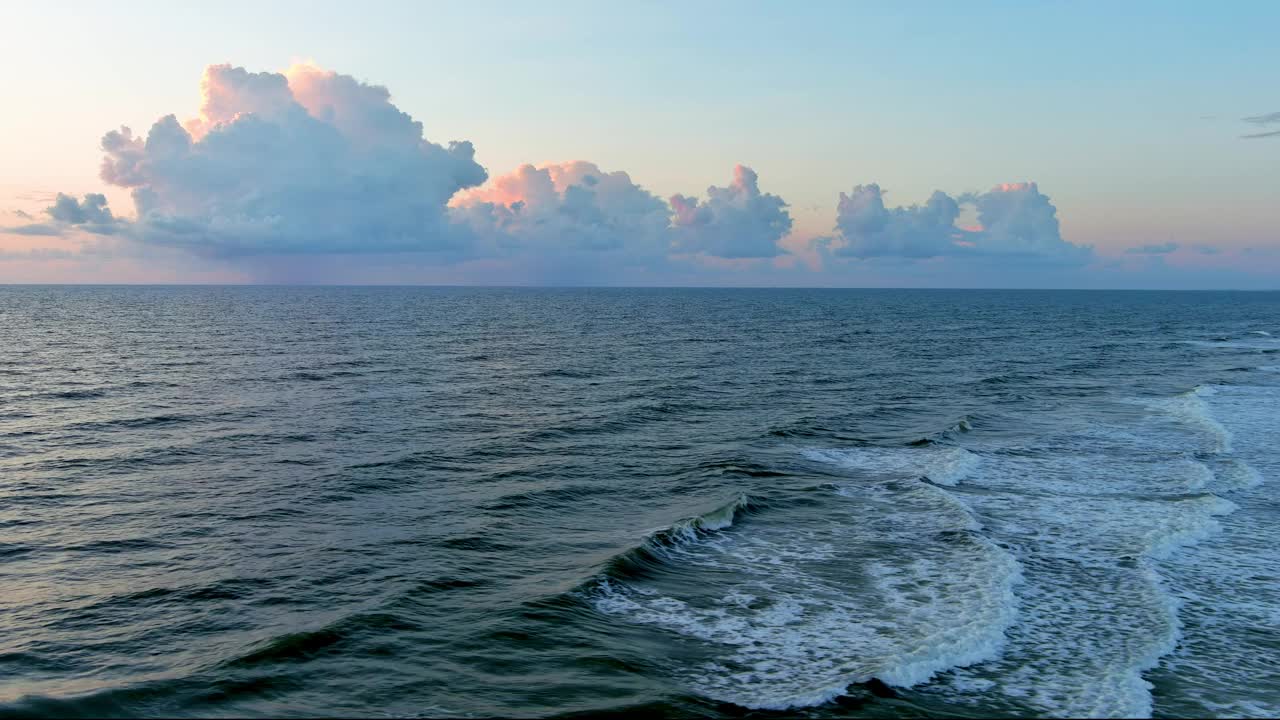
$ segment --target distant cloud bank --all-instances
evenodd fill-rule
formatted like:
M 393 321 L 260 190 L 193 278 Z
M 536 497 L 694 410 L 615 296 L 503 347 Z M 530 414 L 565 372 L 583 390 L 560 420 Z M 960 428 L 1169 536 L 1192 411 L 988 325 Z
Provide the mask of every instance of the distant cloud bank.
M 835 236 L 827 246 L 833 255 L 860 258 L 886 257 L 931 258 L 948 256 L 1017 258 L 1067 264 L 1081 264 L 1089 260 L 1092 250 L 1066 241 L 1061 237 L 1055 208 L 1034 183 L 1011 183 L 997 186 L 986 193 L 967 193 L 955 198 L 936 190 L 923 206 L 886 207 L 881 188 L 875 184 L 855 186 L 850 194 L 840 193 Z M 971 205 L 977 211 L 977 224 L 970 227 L 957 227 L 962 205 Z
M 420 267 L 466 268 L 523 268 L 513 276 L 556 283 L 648 277 L 694 278 L 702 270 L 834 274 L 860 269 L 945 263 L 960 268 L 1078 268 L 1096 260 L 1093 249 L 1062 238 L 1055 206 L 1034 182 L 1004 183 L 983 192 L 935 192 L 923 205 L 889 206 L 879 184 L 861 184 L 839 194 L 830 234 L 797 238 L 787 201 L 769 192 L 753 168 L 737 164 L 726 186 L 709 186 L 704 195 L 676 193 L 665 200 L 648 191 L 624 171 L 581 161 L 522 167 L 492 178 L 467 140 L 437 143 L 424 137 L 423 124 L 393 105 L 388 89 L 309 65 L 296 65 L 279 74 L 217 64 L 207 68 L 201 82 L 203 100 L 197 116 L 183 121 L 173 114 L 159 118 L 143 136 L 124 126 L 102 137 L 101 180 L 131 192 L 135 214 L 128 219 L 112 213 L 103 194 L 57 195 L 40 218 L 19 214 L 25 223 L 0 229 L 15 235 L 76 238 L 91 252 L 144 257 L 148 247 L 166 255 L 248 269 L 331 267 L 317 258 L 396 258 Z M 0 259 L 68 259 L 65 249 L 1 254 Z M 1145 255 L 1173 253 L 1176 243 L 1130 248 L 1127 253 Z M 1275 113 L 1245 119 L 1259 125 L 1280 121 Z

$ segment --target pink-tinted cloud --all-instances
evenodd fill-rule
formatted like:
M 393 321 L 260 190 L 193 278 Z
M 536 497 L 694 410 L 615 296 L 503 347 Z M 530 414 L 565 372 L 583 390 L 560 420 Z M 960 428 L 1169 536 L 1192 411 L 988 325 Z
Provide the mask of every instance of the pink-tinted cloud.
M 1212 265 L 1224 273 L 1274 263 L 1273 256 L 1182 247 L 1166 253 L 1143 247 L 1114 262 L 1062 237 L 1056 207 L 1035 183 L 1004 183 L 982 193 L 951 195 L 937 190 L 923 205 L 889 206 L 881 186 L 868 183 L 839 196 L 833 233 L 820 237 L 795 231 L 789 207 L 781 197 L 761 190 L 760 177 L 750 168 L 738 164 L 728 185 L 708 187 L 705 197 L 676 194 L 661 200 L 625 172 L 583 161 L 523 166 L 489 181 L 469 142 L 438 144 L 424 138 L 424 124 L 395 106 L 388 89 L 303 63 L 280 73 L 256 73 L 228 65 L 210 66 L 201 81 L 203 98 L 196 116 L 181 122 L 176 114 L 159 118 L 144 135 L 122 127 L 103 136 L 101 179 L 132 192 L 136 217 L 122 219 L 99 194 L 51 196 L 44 211 L 1 229 L 0 260 L 12 267 L 80 261 L 85 267 L 137 269 L 151 263 L 169 273 L 280 281 L 356 278 L 462 278 L 513 282 L 725 284 L 744 278 L 768 284 L 927 284 L 931 276 L 952 283 L 1006 284 L 1012 269 L 1063 284 L 1087 285 L 1088 272 L 1168 272 Z
M 453 219 L 471 230 L 485 244 L 505 254 L 536 254 L 544 258 L 585 253 L 613 253 L 615 261 L 630 263 L 663 263 L 669 251 L 669 211 L 665 203 L 634 182 L 626 172 L 605 172 L 591 162 L 576 161 L 537 167 L 527 164 L 481 188 L 462 194 L 453 201 Z
M 855 186 L 850 194 L 841 193 L 837 209 L 836 234 L 822 243 L 833 257 L 922 259 L 945 257 L 978 259 L 994 257 L 1029 261 L 1079 265 L 1088 261 L 1092 250 L 1065 241 L 1061 236 L 1055 208 L 1035 183 L 1003 183 L 984 193 L 967 193 L 955 198 L 941 191 L 935 191 L 924 205 L 889 207 L 884 204 L 884 191 L 876 184 Z M 962 205 L 972 205 L 977 213 L 977 225 L 957 226 Z
M 105 182 L 132 189 L 137 215 L 134 236 L 145 242 L 185 248 L 198 253 L 220 256 L 330 252 L 451 251 L 457 248 L 445 217 L 445 205 L 457 190 L 483 183 L 487 173 L 475 162 L 471 143 L 457 142 L 445 147 L 423 139 L 421 125 L 396 108 L 384 88 L 362 84 L 350 77 L 309 67 L 294 67 L 289 74 L 249 72 L 223 64 L 207 68 L 202 83 L 204 98 L 199 117 L 184 124 L 172 115 L 159 119 L 143 139 L 124 127 L 103 137 L 104 158 L 101 175 Z
M 725 187 L 710 186 L 707 191 L 708 199 L 700 205 L 698 199 L 677 194 L 669 198 L 674 214 L 675 243 L 679 251 L 731 259 L 768 258 L 775 257 L 786 251 L 777 243 L 792 229 L 792 219 L 786 209 L 787 205 L 779 196 L 760 192 L 757 173 L 748 167 L 737 164 L 731 184 Z
M 776 244 L 792 226 L 782 198 L 759 191 L 757 173 L 742 165 L 735 167 L 733 183 L 725 187 L 710 187 L 706 202 L 676 194 L 668 204 L 638 185 L 624 172 L 606 172 L 590 162 L 576 161 L 535 167 L 530 164 L 492 180 L 487 186 L 460 194 L 452 201 L 453 217 L 501 252 L 512 254 L 535 252 L 542 258 L 580 253 L 610 253 L 614 263 L 660 268 L 675 260 L 691 260 L 719 268 L 739 267 L 741 261 L 778 256 L 786 252 Z

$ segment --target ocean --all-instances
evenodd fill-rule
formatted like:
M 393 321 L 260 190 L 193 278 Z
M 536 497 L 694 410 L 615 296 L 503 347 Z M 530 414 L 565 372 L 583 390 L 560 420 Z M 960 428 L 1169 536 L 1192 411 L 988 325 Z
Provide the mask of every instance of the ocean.
M 1280 293 L 890 290 L 0 286 L 0 716 L 333 716 L 705 717 L 1278 716 L 1280 708 Z

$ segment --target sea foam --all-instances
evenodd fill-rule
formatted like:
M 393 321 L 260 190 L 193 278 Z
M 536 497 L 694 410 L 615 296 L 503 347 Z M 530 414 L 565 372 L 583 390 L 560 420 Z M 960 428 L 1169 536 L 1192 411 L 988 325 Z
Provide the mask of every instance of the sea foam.
M 668 549 L 663 556 L 672 573 L 705 572 L 705 582 L 676 594 L 660 578 L 608 578 L 589 595 L 596 610 L 637 623 L 659 627 L 716 649 L 708 661 L 679 672 L 694 692 L 754 709 L 785 709 L 819 704 L 844 693 L 849 685 L 877 679 L 890 685 L 906 687 L 928 682 L 939 671 L 996 658 L 1018 610 L 1013 590 L 1021 571 L 1009 553 L 972 530 L 974 522 L 967 508 L 939 488 L 912 480 L 902 487 L 838 487 L 824 491 L 820 516 L 800 518 L 798 509 L 761 512 L 748 526 L 727 528 Z M 861 548 L 868 542 L 891 543 L 897 533 L 904 552 L 873 557 Z M 857 521 L 865 511 L 887 514 L 874 526 Z M 922 545 L 920 533 L 941 532 L 936 541 Z
M 868 473 L 922 477 L 938 485 L 955 486 L 980 466 L 981 458 L 973 452 L 959 447 L 943 446 L 926 446 L 922 447 L 902 448 L 871 447 L 844 449 L 806 449 L 802 454 L 809 459 L 838 465 L 844 468 Z

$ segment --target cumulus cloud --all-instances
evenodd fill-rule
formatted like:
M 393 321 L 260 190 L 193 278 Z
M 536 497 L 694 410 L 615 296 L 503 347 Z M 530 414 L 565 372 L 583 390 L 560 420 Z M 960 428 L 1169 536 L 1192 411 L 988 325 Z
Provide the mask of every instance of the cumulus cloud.
M 700 205 L 698 199 L 677 194 L 669 198 L 674 214 L 674 240 L 677 251 L 731 259 L 774 257 L 784 252 L 777 244 L 792 228 L 792 219 L 786 209 L 787 205 L 779 196 L 760 192 L 757 173 L 747 166 L 736 165 L 733 180 L 727 187 L 710 186 L 707 191 L 708 199 Z
M 1128 254 L 1153 255 L 1166 254 L 1173 253 L 1179 249 L 1179 244 L 1175 242 L 1167 242 L 1162 244 L 1151 244 L 1127 248 L 1124 252 Z
M 668 202 L 642 188 L 628 174 L 581 161 L 521 167 L 490 182 L 469 141 L 440 145 L 425 139 L 423 124 L 395 106 L 387 89 L 309 65 L 297 65 L 282 73 L 254 72 L 228 65 L 208 66 L 201 82 L 203 100 L 197 117 L 182 121 L 175 115 L 162 116 L 142 135 L 125 126 L 103 135 L 100 176 L 106 183 L 131 190 L 137 218 L 123 224 L 109 212 L 103 196 L 57 197 L 48 231 L 73 226 L 102 231 L 126 226 L 128 239 L 244 264 L 271 264 L 267 257 L 338 254 L 428 255 L 432 262 L 507 261 L 590 269 L 606 264 L 662 268 L 681 256 L 732 259 L 770 258 L 786 252 L 778 244 L 793 225 L 782 198 L 760 191 L 757 174 L 739 165 L 729 186 L 709 188 L 705 201 L 677 194 Z M 26 233 L 44 232 L 33 224 Z
M 0 231 L 12 234 L 34 236 L 60 236 L 70 229 L 75 229 L 99 235 L 111 235 L 121 228 L 121 224 L 108 207 L 106 198 L 103 194 L 92 193 L 86 194 L 79 200 L 67 194 L 59 193 L 54 197 L 54 204 L 44 209 L 44 215 L 48 216 L 48 221 L 29 223 L 12 227 L 0 228 Z M 24 219 L 35 219 L 28 213 L 16 210 L 14 214 Z
M 987 193 L 962 195 L 963 200 L 974 204 L 978 212 L 979 228 L 968 235 L 975 252 L 994 255 L 1019 256 L 1070 263 L 1086 261 L 1091 253 L 1091 249 L 1069 243 L 1061 237 L 1056 208 L 1034 182 L 1001 184 Z
M 159 119 L 143 139 L 126 127 L 103 136 L 101 178 L 108 183 L 132 189 L 137 215 L 134 235 L 147 242 L 186 248 L 204 254 L 228 256 L 303 252 L 332 253 L 452 250 L 458 241 L 449 230 L 444 206 L 457 190 L 478 185 L 487 178 L 468 141 L 441 146 L 424 139 L 422 125 L 392 105 L 387 89 L 361 83 L 350 77 L 308 66 L 297 66 L 284 73 L 254 73 L 227 65 L 207 67 L 202 84 L 204 98 L 199 117 L 181 124 L 173 114 Z
M 86 225 L 92 227 L 103 227 L 115 225 L 116 220 L 107 205 L 107 200 L 104 195 L 96 193 L 85 194 L 81 200 L 59 192 L 53 205 L 45 211 L 54 221 L 74 225 Z
M 933 193 L 924 206 L 886 208 L 883 198 L 884 194 L 879 184 L 856 185 L 850 194 L 840 193 L 837 209 L 836 229 L 844 243 L 835 250 L 836 254 L 860 258 L 884 257 L 927 258 L 956 252 L 961 232 L 954 224 L 960 213 L 958 204 L 953 198 L 939 191 Z
M 545 257 L 578 253 L 624 254 L 631 258 L 653 260 L 664 258 L 668 252 L 669 210 L 664 202 L 634 182 L 625 171 L 606 172 L 591 162 L 575 161 L 541 166 L 525 165 L 508 174 L 495 178 L 488 186 L 462 194 L 453 202 L 452 219 L 467 228 L 496 255 L 533 254 Z
M 939 257 L 997 257 L 1069 264 L 1085 262 L 1092 250 L 1065 241 L 1061 236 L 1055 208 L 1035 183 L 1010 183 L 1000 185 L 985 193 L 966 193 L 957 198 L 936 190 L 924 205 L 886 207 L 883 192 L 878 184 L 857 185 L 850 194 L 841 193 L 837 209 L 836 237 L 820 239 L 828 252 L 836 257 L 924 259 Z M 960 228 L 957 223 L 964 205 L 972 206 L 977 214 L 978 226 Z
M 487 249 L 490 256 L 526 258 L 526 262 L 546 263 L 554 259 L 566 267 L 599 269 L 603 263 L 653 269 L 667 267 L 674 259 L 745 260 L 776 257 L 784 252 L 776 243 L 790 231 L 792 222 L 783 199 L 760 191 L 757 174 L 747 166 L 735 166 L 733 183 L 725 187 L 710 187 L 705 202 L 678 193 L 665 202 L 634 182 L 626 172 L 607 172 L 590 162 L 578 161 L 536 167 L 528 164 L 481 187 L 461 194 L 451 203 L 451 218 L 478 239 L 473 247 Z
M 31 235 L 57 235 L 73 230 L 120 237 L 96 241 L 113 252 L 180 255 L 208 266 L 269 269 L 274 277 L 300 278 L 317 266 L 333 272 L 354 267 L 349 254 L 372 255 L 361 263 L 483 271 L 495 267 L 503 279 L 564 282 L 689 277 L 696 272 L 825 271 L 829 260 L 965 258 L 1000 269 L 1017 260 L 1068 268 L 1088 261 L 1092 251 L 1061 238 L 1056 208 L 1034 183 L 1003 184 L 987 192 L 953 195 L 937 190 L 923 205 L 889 206 L 879 185 L 859 185 L 839 196 L 834 235 L 815 239 L 793 230 L 789 206 L 781 197 L 761 190 L 759 177 L 751 168 L 738 164 L 728 185 L 708 187 L 704 198 L 676 193 L 664 201 L 623 172 L 582 161 L 525 166 L 490 180 L 469 142 L 438 144 L 427 139 L 423 124 L 395 106 L 387 89 L 305 64 L 274 74 L 222 65 L 207 67 L 201 83 L 203 100 L 196 118 L 161 117 L 142 135 L 124 126 L 103 135 L 101 179 L 132 192 L 135 218 L 114 216 L 103 195 L 58 195 L 40 220 L 7 231 Z M 965 213 L 975 216 L 978 223 L 960 224 Z

